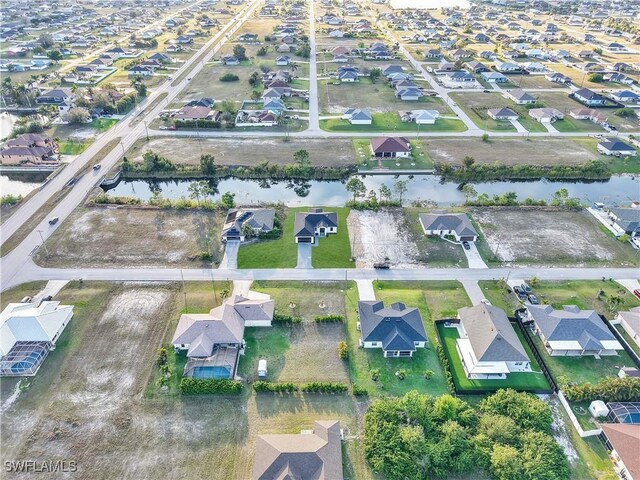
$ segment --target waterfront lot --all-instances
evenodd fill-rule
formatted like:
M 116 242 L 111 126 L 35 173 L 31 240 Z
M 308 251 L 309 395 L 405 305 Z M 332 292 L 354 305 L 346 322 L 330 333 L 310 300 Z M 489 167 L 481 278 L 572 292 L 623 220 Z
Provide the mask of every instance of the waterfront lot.
M 346 435 L 344 463 L 347 478 L 375 478 L 368 469 L 358 437 L 358 411 L 352 397 L 345 395 L 255 395 L 247 389 L 239 396 L 182 396 L 163 391 L 150 396 L 146 391 L 153 366 L 157 347 L 172 338 L 174 323 L 183 307 L 181 287 L 177 285 L 113 284 L 87 282 L 82 285 L 70 284 L 56 299 L 75 305 L 75 313 L 55 351 L 50 354 L 37 376 L 29 380 L 30 388 L 22 393 L 2 422 L 3 459 L 12 460 L 27 458 L 46 458 L 54 461 L 74 459 L 78 462 L 78 473 L 84 478 L 102 479 L 132 477 L 142 479 L 171 477 L 178 478 L 246 479 L 251 476 L 255 452 L 255 436 L 266 433 L 298 433 L 302 429 L 311 428 L 316 419 L 340 419 Z M 211 283 L 187 283 L 186 287 L 191 310 L 206 311 L 212 306 L 213 292 Z M 15 382 L 2 382 L 3 403 L 15 387 Z
M 268 381 L 303 383 L 314 381 L 324 381 L 348 383 L 347 364 L 337 356 L 337 343 L 345 339 L 345 324 L 341 322 L 329 323 L 319 323 L 314 321 L 315 316 L 328 315 L 345 315 L 345 297 L 339 292 L 347 287 L 346 282 L 271 282 L 263 281 L 253 283 L 252 289 L 271 295 L 276 304 L 276 310 L 282 314 L 303 317 L 303 323 L 291 326 L 274 326 L 270 328 L 250 328 L 244 333 L 247 343 L 246 354 L 241 358 L 239 375 L 252 381 L 257 380 L 257 368 L 259 359 L 266 359 L 268 363 Z M 318 366 L 318 359 L 322 359 L 322 367 Z
M 384 358 L 382 349 L 367 349 L 359 348 L 358 343 L 360 332 L 357 328 L 357 306 L 358 296 L 356 288 L 352 288 L 345 291 L 347 302 L 346 306 L 348 322 L 347 335 L 350 352 L 349 368 L 352 382 L 367 389 L 371 396 L 400 395 L 414 389 L 433 395 L 439 395 L 447 391 L 446 381 L 435 350 L 436 335 L 433 320 L 436 315 L 450 312 L 470 303 L 465 291 L 458 282 L 438 282 L 434 281 L 416 282 L 380 282 L 374 282 L 376 298 L 384 301 L 386 306 L 396 302 L 403 302 L 409 307 L 417 307 L 420 311 L 429 341 L 426 348 L 417 350 L 412 358 Z M 406 378 L 400 381 L 396 376 L 396 372 L 400 369 L 406 370 Z M 427 381 L 423 376 L 426 370 L 433 371 L 433 377 Z M 371 370 L 379 371 L 378 381 L 372 381 Z
M 553 265 L 586 265 L 629 266 L 637 264 L 638 259 L 632 247 L 627 242 L 623 243 L 603 232 L 598 222 L 586 211 L 577 212 L 561 211 L 510 209 L 474 209 L 473 217 L 480 227 L 490 250 L 495 255 L 497 250 L 497 260 L 510 264 Z
M 369 125 L 352 125 L 349 121 L 338 118 L 324 119 L 320 121 L 320 125 L 323 130 L 337 132 L 383 132 L 387 133 L 392 132 L 425 132 L 432 131 L 436 132 L 447 131 L 457 132 L 467 130 L 462 120 L 446 118 L 437 120 L 435 124 L 427 125 L 418 125 L 412 122 L 402 122 L 398 112 L 388 112 L 386 113 L 372 113 L 372 123 Z
M 458 393 L 476 390 L 496 390 L 502 388 L 512 388 L 519 391 L 552 391 L 548 383 L 524 338 L 524 334 L 514 325 L 516 332 L 528 355 L 531 362 L 532 372 L 519 372 L 509 373 L 506 379 L 486 379 L 480 380 L 467 378 L 464 368 L 456 348 L 456 340 L 460 337 L 457 329 L 438 324 L 436 327 L 442 339 L 444 349 L 450 364 L 451 373 Z
M 466 138 L 429 138 L 424 141 L 426 151 L 435 163 L 447 163 L 455 165 L 462 165 L 465 157 L 471 155 L 477 163 L 513 165 L 529 164 L 534 165 L 579 165 L 597 158 L 597 154 L 568 138 L 490 138 L 488 142 L 483 142 L 477 138 Z M 527 152 L 520 155 L 513 152 Z
M 195 267 L 217 265 L 221 258 L 220 238 L 223 216 L 214 212 L 197 210 L 183 211 L 128 207 L 104 208 L 100 207 L 84 208 L 80 207 L 62 223 L 46 243 L 46 250 L 42 247 L 34 259 L 41 265 L 51 267 L 109 267 L 123 265 L 139 267 L 152 266 Z M 211 253 L 212 261 L 203 262 L 199 256 L 205 252 Z
M 283 223 L 283 232 L 281 238 L 274 240 L 265 240 L 241 246 L 238 253 L 238 268 L 294 268 L 297 263 L 297 247 L 294 236 L 294 230 L 295 212 L 308 211 L 307 207 L 303 208 L 290 208 L 286 210 L 286 217 Z M 351 261 L 351 248 L 347 226 L 347 219 L 350 209 L 330 207 L 325 211 L 336 211 L 338 215 L 338 232 L 319 239 L 318 245 L 311 247 L 313 268 L 354 268 L 356 263 Z
M 134 162 L 142 162 L 142 154 L 150 150 L 179 164 L 194 165 L 199 165 L 201 155 L 210 154 L 214 156 L 216 164 L 228 165 L 252 166 L 266 161 L 271 164 L 284 165 L 294 163 L 293 154 L 297 151 L 303 149 L 308 151 L 311 164 L 320 167 L 341 167 L 354 165 L 354 152 L 351 139 L 345 138 L 338 138 L 330 139 L 290 137 L 289 142 L 284 142 L 279 138 L 196 138 L 168 137 L 153 137 L 148 142 L 144 139 L 138 140 L 127 153 L 127 157 Z

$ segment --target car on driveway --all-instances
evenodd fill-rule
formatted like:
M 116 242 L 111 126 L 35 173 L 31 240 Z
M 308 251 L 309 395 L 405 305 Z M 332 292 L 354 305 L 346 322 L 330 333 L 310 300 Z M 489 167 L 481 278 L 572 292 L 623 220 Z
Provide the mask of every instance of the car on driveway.
M 59 220 L 59 218 L 57 217 L 52 217 L 49 221 L 49 225 L 55 225 Z
M 462 244 L 464 248 L 464 249 L 469 250 L 471 249 L 470 245 L 467 241 L 463 241 Z
M 515 293 L 519 300 L 524 301 L 527 299 L 527 294 L 523 291 L 521 287 L 517 286 L 514 286 L 513 288 L 513 292 Z
M 538 299 L 535 295 L 531 294 L 527 296 L 529 301 L 532 305 L 537 305 L 540 303 Z
M 633 293 L 636 297 L 640 299 L 640 289 L 635 289 L 633 292 Z
M 525 294 L 529 295 L 532 294 L 532 290 L 531 287 L 527 284 L 522 282 L 521 287 Z

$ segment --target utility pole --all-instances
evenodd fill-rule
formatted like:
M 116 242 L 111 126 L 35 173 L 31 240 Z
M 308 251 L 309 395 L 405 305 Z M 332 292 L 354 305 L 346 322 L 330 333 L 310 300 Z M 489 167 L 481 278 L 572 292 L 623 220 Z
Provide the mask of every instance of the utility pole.
M 186 288 L 184 278 L 183 271 L 182 269 L 180 270 L 181 276 L 182 281 L 184 298 L 185 308 L 185 313 L 188 313 L 187 296 L 186 292 Z
M 42 230 L 37 230 L 40 235 L 42 243 L 42 245 L 44 248 L 47 255 L 49 255 L 48 249 L 45 243 L 44 236 L 43 238 Z
M 120 143 L 123 153 L 123 157 L 124 157 L 126 153 L 125 150 L 122 140 Z

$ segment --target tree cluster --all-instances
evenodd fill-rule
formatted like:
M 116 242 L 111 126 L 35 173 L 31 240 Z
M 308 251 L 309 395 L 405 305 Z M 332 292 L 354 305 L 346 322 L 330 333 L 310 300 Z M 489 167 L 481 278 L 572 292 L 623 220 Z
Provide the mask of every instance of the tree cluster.
M 550 434 L 552 419 L 550 408 L 541 400 L 530 394 L 509 390 L 500 391 L 483 400 L 476 409 L 460 399 L 447 395 L 433 397 L 413 391 L 400 398 L 388 398 L 377 400 L 369 407 L 364 419 L 364 441 L 365 455 L 375 471 L 383 474 L 384 478 L 408 480 L 430 478 L 444 478 L 481 471 L 498 480 L 563 480 L 569 478 L 569 466 L 563 451 Z

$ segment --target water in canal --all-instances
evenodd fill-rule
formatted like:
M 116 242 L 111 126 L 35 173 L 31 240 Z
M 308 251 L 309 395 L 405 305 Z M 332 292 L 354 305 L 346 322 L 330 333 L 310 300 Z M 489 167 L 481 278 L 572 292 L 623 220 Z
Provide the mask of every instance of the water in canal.
M 311 206 L 315 205 L 338 206 L 342 205 L 352 197 L 346 190 L 343 181 L 304 181 L 244 180 L 231 178 L 218 181 L 216 198 L 226 191 L 236 193 L 236 203 L 243 204 L 280 201 L 289 206 Z M 486 193 L 491 196 L 514 191 L 521 200 L 529 197 L 535 199 L 549 200 L 558 189 L 567 188 L 571 196 L 579 198 L 584 202 L 605 202 L 611 205 L 626 205 L 632 201 L 640 199 L 640 179 L 635 176 L 614 176 L 603 182 L 554 182 L 543 180 L 524 182 L 510 182 L 504 181 L 473 184 L 479 194 Z M 465 198 L 456 183 L 441 183 L 440 178 L 432 175 L 420 175 L 399 177 L 391 175 L 370 175 L 361 178 L 369 190 L 378 190 L 383 183 L 393 190 L 394 182 L 399 178 L 406 180 L 408 189 L 404 197 L 406 203 L 419 200 L 434 202 L 439 205 L 461 204 Z M 123 181 L 114 188 L 109 190 L 109 194 L 115 196 L 130 196 L 148 200 L 155 190 L 164 197 L 173 199 L 189 196 L 188 187 L 192 180 L 155 181 L 141 180 Z

